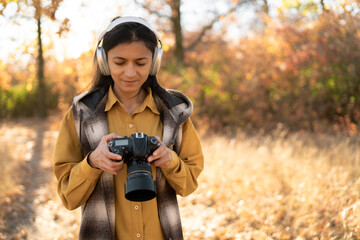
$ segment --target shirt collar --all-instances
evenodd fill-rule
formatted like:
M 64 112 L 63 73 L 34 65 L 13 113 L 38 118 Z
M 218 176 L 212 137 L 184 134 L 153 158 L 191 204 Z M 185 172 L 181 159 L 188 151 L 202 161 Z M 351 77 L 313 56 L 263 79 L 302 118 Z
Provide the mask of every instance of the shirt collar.
M 138 113 L 144 111 L 147 106 L 153 113 L 161 115 L 160 114 L 158 110 L 150 88 L 147 88 L 147 95 L 142 104 L 135 110 L 133 114 Z M 106 113 L 108 111 L 117 103 L 121 105 L 123 104 L 117 99 L 117 98 L 113 90 L 113 88 L 114 87 L 110 86 L 108 94 L 108 96 L 105 109 Z

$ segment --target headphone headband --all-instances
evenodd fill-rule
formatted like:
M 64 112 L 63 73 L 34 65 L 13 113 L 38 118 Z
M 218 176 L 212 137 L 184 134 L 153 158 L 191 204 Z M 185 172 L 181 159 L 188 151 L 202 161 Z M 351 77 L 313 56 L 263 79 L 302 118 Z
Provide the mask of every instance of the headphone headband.
M 107 28 L 99 34 L 98 41 L 99 43 L 103 38 L 106 33 L 110 31 L 115 27 L 120 24 L 128 22 L 135 22 L 143 25 L 150 29 L 155 35 L 157 39 L 157 40 L 161 42 L 160 36 L 156 30 L 145 20 L 141 18 L 137 17 L 127 16 L 129 17 L 122 17 L 118 18 L 111 22 Z

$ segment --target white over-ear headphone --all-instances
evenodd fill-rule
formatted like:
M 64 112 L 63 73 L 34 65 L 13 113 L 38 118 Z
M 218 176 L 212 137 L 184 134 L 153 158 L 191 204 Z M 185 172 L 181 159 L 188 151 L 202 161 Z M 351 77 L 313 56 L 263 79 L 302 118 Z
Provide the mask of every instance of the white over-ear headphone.
M 102 74 L 106 76 L 110 76 L 111 75 L 107 60 L 107 56 L 105 51 L 102 46 L 103 37 L 104 37 L 106 33 L 110 31 L 115 27 L 120 24 L 128 22 L 134 22 L 139 23 L 145 26 L 151 30 L 155 34 L 158 43 L 153 54 L 152 65 L 150 69 L 150 75 L 155 76 L 158 72 L 160 67 L 162 55 L 163 53 L 161 40 L 159 35 L 157 32 L 148 22 L 141 18 L 137 17 L 121 17 L 111 22 L 109 26 L 100 34 L 98 40 L 98 44 L 96 52 L 97 60 L 98 65 Z

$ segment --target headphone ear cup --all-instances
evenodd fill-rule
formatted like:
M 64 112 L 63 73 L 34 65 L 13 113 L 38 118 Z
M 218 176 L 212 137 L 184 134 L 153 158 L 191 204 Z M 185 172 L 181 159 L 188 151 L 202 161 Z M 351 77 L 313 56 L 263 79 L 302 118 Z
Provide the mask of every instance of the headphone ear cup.
M 161 47 L 157 46 L 155 49 L 152 64 L 150 71 L 150 75 L 155 76 L 158 72 L 160 68 L 163 51 Z
M 111 75 L 107 60 L 107 57 L 105 51 L 101 45 L 100 47 L 98 47 L 96 51 L 97 61 L 99 68 L 101 72 L 104 76 L 109 76 Z

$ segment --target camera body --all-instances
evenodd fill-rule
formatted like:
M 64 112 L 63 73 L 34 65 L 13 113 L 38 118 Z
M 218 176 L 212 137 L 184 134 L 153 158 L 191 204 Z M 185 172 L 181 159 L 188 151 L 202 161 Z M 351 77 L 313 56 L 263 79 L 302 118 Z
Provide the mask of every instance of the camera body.
M 150 137 L 143 133 L 134 133 L 130 137 L 116 138 L 111 139 L 109 143 L 109 148 L 112 153 L 121 155 L 127 167 L 127 180 L 125 183 L 125 198 L 131 201 L 145 201 L 153 199 L 156 195 L 155 190 L 155 184 L 152 178 L 152 172 L 150 163 L 147 162 L 147 158 L 160 146 L 160 142 L 154 137 Z

